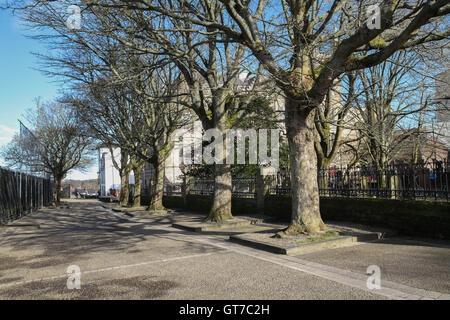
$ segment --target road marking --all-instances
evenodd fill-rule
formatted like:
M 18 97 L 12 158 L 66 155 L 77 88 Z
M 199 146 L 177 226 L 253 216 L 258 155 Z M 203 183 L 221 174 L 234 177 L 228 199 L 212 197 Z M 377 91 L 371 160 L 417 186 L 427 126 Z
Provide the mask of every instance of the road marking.
M 188 255 L 179 257 L 175 257 L 162 259 L 148 261 L 132 264 L 122 265 L 103 268 L 84 271 L 80 274 L 89 274 L 102 272 L 121 269 L 129 268 L 159 263 L 168 262 L 187 259 L 203 257 L 223 253 L 229 250 L 220 251 L 198 254 Z M 20 281 L 2 284 L 0 284 L 0 289 L 5 287 L 9 287 L 11 286 L 27 284 L 36 282 L 52 280 L 64 278 L 68 277 L 67 273 L 62 275 L 60 275 L 28 280 L 24 281 Z

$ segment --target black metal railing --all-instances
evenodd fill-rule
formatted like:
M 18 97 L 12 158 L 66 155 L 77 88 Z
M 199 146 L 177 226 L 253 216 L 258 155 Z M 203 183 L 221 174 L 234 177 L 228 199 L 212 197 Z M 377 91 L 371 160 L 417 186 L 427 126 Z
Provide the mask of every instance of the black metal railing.
M 256 194 L 255 185 L 255 178 L 232 178 L 232 197 L 243 198 L 255 198 Z M 190 194 L 201 195 L 212 195 L 214 191 L 214 179 L 195 179 L 192 187 L 189 192 Z M 168 183 L 164 185 L 164 195 L 169 196 L 183 196 L 183 183 Z
M 34 176 L 20 172 L 16 172 L 0 168 L 0 224 L 4 224 L 17 219 L 44 206 L 50 205 L 52 201 L 52 184 L 50 180 L 40 177 Z
M 318 180 L 319 192 L 320 196 L 337 197 L 376 198 L 422 200 L 449 201 L 449 185 L 450 181 L 448 160 L 415 164 L 405 163 L 392 164 L 382 169 L 373 166 L 347 167 L 332 166 L 318 171 Z M 254 178 L 234 178 L 232 180 L 232 196 L 238 198 L 256 198 L 256 183 Z M 214 179 L 195 179 L 189 193 L 199 195 L 212 195 L 214 191 Z M 291 190 L 288 175 L 279 175 L 275 186 L 269 189 L 270 195 L 291 196 Z M 183 196 L 183 184 L 165 184 L 164 189 L 164 195 Z
M 214 179 L 195 179 L 193 183 L 193 185 L 190 191 L 191 194 L 200 195 L 212 195 L 214 191 Z
M 365 166 L 348 170 L 341 168 L 330 168 L 327 170 L 322 170 L 319 176 L 319 190 L 321 195 L 330 196 L 365 197 L 401 199 L 442 200 L 448 201 L 449 195 L 449 173 L 447 161 L 433 161 L 428 163 L 414 164 L 393 164 L 386 167 L 381 170 L 375 167 Z
M 233 178 L 232 181 L 232 196 L 238 198 L 256 198 L 256 179 L 254 178 Z
M 163 194 L 167 196 L 182 196 L 183 194 L 183 184 L 181 183 L 168 183 L 163 185 Z
M 318 175 L 319 194 L 322 196 L 332 196 L 366 198 L 382 198 L 399 199 L 449 201 L 449 185 L 450 179 L 448 161 L 444 160 L 442 161 L 432 161 L 418 164 L 400 163 L 389 165 L 382 169 L 372 166 L 351 167 L 353 168 L 332 166 L 326 169 L 319 170 Z M 270 188 L 270 194 L 277 195 L 290 195 L 291 191 L 289 186 Z

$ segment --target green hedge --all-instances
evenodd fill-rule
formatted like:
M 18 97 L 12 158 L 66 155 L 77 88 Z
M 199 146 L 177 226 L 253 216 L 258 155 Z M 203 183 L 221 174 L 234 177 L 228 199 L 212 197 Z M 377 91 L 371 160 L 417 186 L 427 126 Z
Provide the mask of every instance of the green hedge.
M 321 213 L 324 220 L 347 221 L 389 228 L 406 235 L 411 235 L 450 239 L 450 204 L 446 202 L 420 201 L 380 199 L 326 198 L 322 197 L 320 201 Z M 289 221 L 291 216 L 291 197 L 268 196 L 265 200 L 264 214 L 275 217 L 282 221 Z M 256 214 L 256 201 L 252 199 L 246 199 L 232 198 L 232 215 Z M 189 210 L 207 213 L 212 203 L 212 198 L 208 196 L 189 195 L 187 199 L 187 206 Z M 171 208 L 184 208 L 183 197 L 164 197 L 164 206 Z

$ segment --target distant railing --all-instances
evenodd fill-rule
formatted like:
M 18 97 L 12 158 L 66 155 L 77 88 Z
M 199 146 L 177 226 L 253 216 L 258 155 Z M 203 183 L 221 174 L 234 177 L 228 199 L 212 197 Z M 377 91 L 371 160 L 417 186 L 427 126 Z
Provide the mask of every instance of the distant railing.
M 16 172 L 0 168 L 0 225 L 17 219 L 44 206 L 50 205 L 52 201 L 52 185 L 50 180 L 43 178 L 34 176 L 19 172 Z
M 426 163 L 414 164 L 408 164 L 402 163 L 390 165 L 381 170 L 372 166 L 368 166 L 354 167 L 350 168 L 333 166 L 326 169 L 319 170 L 318 175 L 319 193 L 321 196 L 340 197 L 375 198 L 447 201 L 449 200 L 449 185 L 450 179 L 448 161 L 431 161 Z M 277 195 L 290 195 L 291 192 L 290 187 L 279 187 L 270 188 L 270 194 Z
M 212 195 L 214 191 L 214 179 L 195 179 L 193 183 L 193 185 L 190 191 L 191 194 L 200 195 Z
M 255 178 L 233 178 L 232 181 L 232 197 L 241 198 L 248 198 L 252 199 L 256 197 L 256 183 Z
M 169 184 L 164 184 L 164 188 L 163 189 L 164 195 L 171 196 L 182 196 L 183 194 L 183 184 L 181 183 L 173 183 Z
M 243 198 L 255 198 L 256 193 L 255 186 L 255 178 L 232 178 L 232 197 Z M 195 179 L 192 187 L 189 192 L 190 194 L 201 195 L 212 195 L 214 191 L 214 179 Z M 169 196 L 183 196 L 183 183 L 176 183 L 174 184 L 164 184 L 164 195 Z
M 327 197 L 383 198 L 394 199 L 401 199 L 445 201 L 449 201 L 449 186 L 450 178 L 448 160 L 443 161 L 433 161 L 417 164 L 393 164 L 386 167 L 381 170 L 372 166 L 353 167 L 349 168 L 332 166 L 327 169 L 319 170 L 318 175 L 319 195 Z M 232 197 L 256 199 L 256 187 L 255 178 L 232 178 Z M 214 179 L 194 179 L 193 184 L 189 191 L 190 194 L 201 195 L 212 195 L 214 191 Z M 269 194 L 281 196 L 291 196 L 290 182 L 287 176 L 278 175 L 277 183 L 269 189 Z M 164 195 L 173 196 L 183 196 L 183 183 L 176 184 L 165 184 L 164 189 Z

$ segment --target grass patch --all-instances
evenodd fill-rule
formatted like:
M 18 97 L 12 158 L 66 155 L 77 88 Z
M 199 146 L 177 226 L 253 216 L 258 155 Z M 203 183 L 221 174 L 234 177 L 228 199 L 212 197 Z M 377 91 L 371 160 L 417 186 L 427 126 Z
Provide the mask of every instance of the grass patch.
M 297 244 L 303 244 L 307 243 L 318 242 L 333 239 L 337 238 L 340 236 L 338 232 L 333 230 L 330 230 L 317 236 L 313 236 L 307 237 L 307 238 L 297 242 Z

